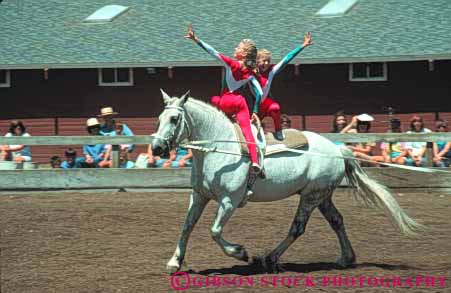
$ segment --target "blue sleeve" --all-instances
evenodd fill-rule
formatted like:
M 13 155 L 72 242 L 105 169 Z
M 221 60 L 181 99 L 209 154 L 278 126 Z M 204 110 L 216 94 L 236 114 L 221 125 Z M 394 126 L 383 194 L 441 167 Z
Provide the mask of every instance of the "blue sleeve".
M 272 70 L 274 74 L 278 73 L 280 71 L 292 60 L 303 50 L 302 46 L 298 46 L 286 55 L 279 63 L 274 66 Z
M 218 60 L 224 65 L 229 65 L 227 64 L 231 62 L 230 58 L 225 56 L 221 54 L 212 47 L 206 43 L 199 39 L 196 43 L 203 49 L 212 56 Z
M 259 83 L 255 77 L 251 77 L 250 81 L 250 85 L 252 89 L 252 90 L 255 94 L 255 101 L 253 111 L 253 113 L 257 113 L 259 112 L 259 108 L 261 101 L 263 93 L 263 91 Z
M 134 136 L 134 135 L 130 128 L 125 124 L 123 124 L 123 125 L 122 135 L 129 136 Z M 130 146 L 128 150 L 128 152 L 132 152 L 134 149 L 134 144 L 130 144 Z
M 134 136 L 134 135 L 130 128 L 125 124 L 123 124 L 123 126 L 122 135 L 129 136 Z
M 89 154 L 88 155 L 90 154 L 89 151 L 89 150 L 87 145 L 83 145 L 83 154 L 85 155 Z

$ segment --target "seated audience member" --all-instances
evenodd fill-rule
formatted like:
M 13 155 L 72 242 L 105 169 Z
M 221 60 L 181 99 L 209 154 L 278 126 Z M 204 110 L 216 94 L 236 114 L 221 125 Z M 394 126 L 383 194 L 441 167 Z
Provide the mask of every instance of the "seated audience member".
M 50 158 L 50 162 L 51 168 L 61 168 L 61 158 L 58 156 L 53 156 Z
M 120 168 L 124 168 L 128 169 L 135 168 L 135 163 L 129 160 L 129 153 L 126 151 L 121 151 L 120 153 L 119 162 L 119 166 Z
M 61 163 L 60 167 L 64 169 L 76 168 L 80 168 L 80 162 L 81 158 L 76 158 L 77 154 L 76 150 L 72 149 L 73 148 L 68 148 L 65 152 L 65 154 L 66 160 Z
M 191 149 L 187 149 L 179 147 L 177 147 L 177 148 L 170 151 L 168 159 L 162 160 L 160 161 L 162 162 L 157 162 L 158 167 L 160 166 L 164 168 L 192 167 L 192 153 Z
M 116 136 L 118 131 L 115 119 L 113 118 L 119 115 L 119 113 L 115 112 L 112 107 L 105 107 L 101 108 L 99 117 L 102 118 L 103 122 L 101 126 L 100 134 L 104 136 Z M 120 131 L 120 135 L 130 136 L 134 135 L 130 128 L 123 122 L 119 127 Z M 134 145 L 127 145 L 128 152 L 132 152 L 134 148 Z
M 14 161 L 18 163 L 27 162 L 31 162 L 32 159 L 30 146 L 22 145 L 4 145 L 0 146 L 1 156 L 1 160 Z M 5 137 L 19 136 L 28 137 L 31 135 L 26 131 L 26 127 L 24 125 L 21 121 L 13 120 L 10 124 L 8 133 L 6 133 Z
M 162 158 L 156 162 L 156 167 L 170 168 L 174 165 L 173 164 L 177 157 L 177 154 L 176 149 L 171 149 L 173 150 L 169 151 L 169 157 L 168 155 L 166 160 L 166 156 L 163 158 Z
M 341 110 L 334 114 L 334 118 L 332 124 L 332 129 L 331 133 L 340 133 L 347 124 L 347 120 L 346 116 L 344 112 Z M 346 145 L 342 142 L 334 142 L 337 146 Z
M 416 166 L 418 167 L 426 165 L 426 156 L 427 142 L 407 142 L 406 145 L 407 152 L 406 165 Z M 410 130 L 406 133 L 428 133 L 432 131 L 424 127 L 424 123 L 423 119 L 419 116 L 415 115 L 410 120 Z
M 371 122 L 375 120 L 373 117 L 367 114 L 361 114 L 353 117 L 351 123 L 341 130 L 341 133 L 369 133 L 371 126 Z M 376 161 L 380 159 L 378 156 L 371 156 L 376 144 L 375 142 L 369 142 L 367 143 L 364 142 L 360 143 L 354 143 L 347 145 L 353 152 L 354 156 L 362 159 Z M 362 162 L 362 165 L 375 165 L 368 162 Z
M 109 164 L 109 166 L 112 166 L 112 145 L 110 144 L 106 144 L 108 145 L 105 145 L 106 150 L 106 154 L 104 160 L 105 163 L 103 164 Z M 121 123 L 117 123 L 116 125 L 115 123 L 116 135 L 116 136 L 120 136 L 122 132 L 124 126 L 125 125 Z M 128 144 L 121 144 L 120 147 L 120 151 L 123 152 L 123 151 L 128 152 L 132 145 Z
M 267 126 L 267 124 L 262 121 L 261 124 L 261 128 L 262 126 L 263 131 L 265 134 L 270 132 L 270 131 Z
M 287 129 L 291 128 L 291 120 L 288 115 L 284 114 L 282 114 L 281 117 L 281 125 L 282 129 Z
M 398 142 L 390 143 L 383 142 L 380 147 L 382 151 L 382 157 L 380 160 L 376 158 L 375 161 L 382 161 L 386 163 L 392 163 L 397 164 L 404 165 L 406 161 L 407 152 L 406 147 L 406 143 L 402 142 Z M 401 126 L 401 121 L 395 117 L 390 120 L 390 127 L 389 132 L 396 133 L 402 133 Z
M 110 163 L 107 161 L 105 161 L 106 149 L 104 144 L 96 144 L 94 145 L 83 145 L 83 151 L 84 157 L 80 159 L 80 165 L 83 167 L 93 168 L 100 167 L 109 167 Z M 95 136 L 99 135 L 100 129 L 100 124 L 96 118 L 91 118 L 87 120 L 87 130 L 89 134 Z
M 126 133 L 127 132 L 126 127 L 127 127 L 126 124 L 122 123 L 116 123 L 116 135 L 118 136 L 122 135 L 123 132 L 124 134 L 124 129 Z M 132 145 L 130 144 L 121 144 L 120 146 L 120 150 L 122 151 L 131 152 L 130 150 L 132 147 Z
M 176 154 L 174 161 L 172 161 L 171 166 L 171 167 L 175 168 L 180 167 L 191 167 L 192 165 L 192 158 L 193 156 L 192 151 L 193 150 L 180 147 L 177 147 L 175 151 L 175 156 Z
M 166 151 L 165 153 L 160 156 L 154 156 L 152 151 L 152 147 L 150 143 L 147 150 L 147 153 L 141 153 L 138 157 L 135 164 L 137 168 L 153 168 L 162 167 L 165 161 L 169 158 L 170 154 Z
M 438 141 L 433 143 L 433 165 L 436 167 L 448 167 L 450 166 L 451 154 L 451 142 L 443 141 Z M 436 132 L 448 132 L 448 123 L 443 120 L 439 119 L 435 122 Z

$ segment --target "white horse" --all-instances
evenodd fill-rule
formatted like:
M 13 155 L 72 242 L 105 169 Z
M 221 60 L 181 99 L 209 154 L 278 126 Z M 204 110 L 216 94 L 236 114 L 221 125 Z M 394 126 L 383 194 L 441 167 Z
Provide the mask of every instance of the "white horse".
M 343 156 L 352 156 L 352 152 L 345 148 L 339 148 L 326 138 L 311 132 L 303 132 L 308 141 L 308 152 L 321 153 L 323 156 L 285 152 L 266 157 L 264 161 L 266 179 L 257 178 L 253 186 L 253 194 L 249 201 L 266 202 L 280 200 L 295 194 L 300 195 L 300 203 L 287 236 L 270 252 L 261 258 L 262 265 L 269 271 L 277 270 L 280 257 L 298 237 L 304 233 L 306 225 L 313 210 L 318 208 L 337 235 L 341 249 L 341 255 L 337 262 L 340 267 L 347 267 L 355 263 L 355 255 L 345 230 L 343 218 L 332 201 L 332 193 L 346 175 L 351 185 L 357 188 L 357 193 L 361 199 L 383 209 L 404 234 L 413 234 L 422 226 L 406 215 L 393 196 L 386 188 L 368 177 L 356 161 L 343 158 Z M 167 264 L 167 268 L 171 273 L 180 270 L 185 256 L 187 244 L 190 234 L 208 202 L 213 199 L 218 203 L 215 219 L 211 227 L 211 235 L 226 255 L 248 262 L 248 254 L 243 246 L 226 241 L 222 236 L 223 229 L 234 212 L 246 196 L 248 176 L 250 161 L 248 157 L 214 152 L 204 152 L 194 149 L 191 177 L 192 191 L 186 219 L 174 254 Z M 179 98 L 169 96 L 162 91 L 166 107 L 159 118 L 160 123 L 152 147 L 155 154 L 161 153 L 166 148 L 172 148 L 180 144 L 183 140 L 194 141 L 206 140 L 211 142 L 204 147 L 213 147 L 236 154 L 240 154 L 240 144 L 225 142 L 237 140 L 233 124 L 224 114 L 212 106 L 198 100 L 188 97 L 188 93 Z

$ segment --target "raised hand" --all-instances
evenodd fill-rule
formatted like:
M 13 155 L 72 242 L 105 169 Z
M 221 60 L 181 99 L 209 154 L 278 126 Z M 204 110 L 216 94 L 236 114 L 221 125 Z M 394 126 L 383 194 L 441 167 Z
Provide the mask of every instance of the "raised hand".
M 303 49 L 304 48 L 308 46 L 313 44 L 311 36 L 311 33 L 309 32 L 307 32 L 304 37 L 304 41 L 302 45 Z
M 186 39 L 190 39 L 194 41 L 197 41 L 197 39 L 194 32 L 192 25 L 192 23 L 189 23 L 188 28 L 187 36 L 186 34 L 185 37 Z

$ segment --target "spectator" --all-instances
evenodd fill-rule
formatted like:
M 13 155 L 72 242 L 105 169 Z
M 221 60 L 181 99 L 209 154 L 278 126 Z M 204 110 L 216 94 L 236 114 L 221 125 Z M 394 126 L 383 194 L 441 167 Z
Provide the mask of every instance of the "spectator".
M 107 144 L 106 146 L 105 144 L 106 152 L 105 158 L 104 160 L 106 165 L 108 163 L 111 168 L 112 166 L 112 146 L 111 144 Z M 119 136 L 120 136 L 124 128 L 124 124 L 120 123 L 116 123 L 115 126 L 116 135 Z M 124 144 L 120 145 L 120 151 L 123 152 L 123 151 L 128 152 L 132 145 L 128 144 Z
M 127 124 L 121 123 L 116 123 L 115 128 L 117 137 L 118 136 L 123 135 L 124 131 L 126 132 L 130 129 L 125 125 Z M 132 147 L 132 145 L 130 144 L 121 144 L 120 146 L 120 150 L 122 151 L 131 152 L 130 150 Z
M 426 165 L 426 160 L 425 153 L 426 155 L 427 142 L 407 142 L 406 145 L 407 153 L 406 164 L 408 165 L 420 167 Z M 428 133 L 432 131 L 424 127 L 424 123 L 423 119 L 419 116 L 415 115 L 410 120 L 410 130 L 406 133 Z
M 265 134 L 270 132 L 270 130 L 268 128 L 267 124 L 265 122 L 261 121 L 261 127 L 263 130 L 263 131 Z
M 97 144 L 93 145 L 84 145 L 83 150 L 84 158 L 80 158 L 80 163 L 82 167 L 94 168 L 99 167 L 109 167 L 110 163 L 108 160 L 105 160 L 106 156 L 106 149 L 104 144 Z M 90 135 L 96 136 L 100 135 L 100 124 L 96 118 L 91 118 L 87 120 L 87 130 Z
M 21 145 L 4 145 L 0 146 L 1 156 L 1 160 L 14 161 L 18 163 L 27 162 L 31 162 L 32 158 L 31 153 L 31 149 L 29 146 Z M 17 120 L 11 121 L 8 133 L 6 133 L 5 137 L 19 136 L 28 137 L 31 135 L 26 131 L 26 128 L 22 122 Z
M 136 167 L 139 168 L 153 168 L 162 167 L 165 161 L 169 158 L 170 154 L 168 151 L 164 151 L 166 152 L 160 156 L 154 156 L 152 151 L 152 147 L 150 143 L 147 150 L 147 153 L 141 153 L 138 157 L 136 161 Z
M 61 163 L 60 167 L 64 169 L 77 168 L 81 167 L 80 166 L 80 160 L 83 158 L 78 158 L 77 160 L 77 154 L 76 150 L 72 149 L 73 148 L 68 148 L 65 152 L 65 154 L 66 160 Z
M 103 107 L 105 108 L 101 108 L 99 117 L 103 119 L 103 123 L 101 126 L 100 134 L 104 136 L 115 136 L 117 135 L 117 131 L 116 122 L 114 118 L 116 116 L 120 114 L 116 112 L 115 112 L 112 107 Z M 120 131 L 120 135 L 131 136 L 135 135 L 134 134 L 130 129 L 125 123 L 121 123 L 120 128 L 119 126 Z M 128 152 L 132 152 L 134 148 L 134 145 L 128 145 Z
M 291 120 L 288 115 L 284 114 L 282 114 L 281 117 L 281 125 L 282 129 L 287 129 L 291 128 Z
M 174 161 L 172 161 L 171 167 L 175 168 L 180 167 L 191 167 L 192 165 L 192 159 L 193 155 L 191 149 L 181 148 L 183 147 L 177 147 L 175 151 L 175 156 L 176 154 Z
M 451 142 L 442 141 L 438 141 L 433 143 L 433 165 L 436 167 L 449 167 L 451 158 Z M 438 119 L 435 124 L 436 131 L 439 132 L 448 132 L 448 124 L 445 120 Z
M 332 124 L 332 133 L 340 133 L 347 124 L 347 119 L 345 114 L 344 111 L 341 110 L 334 114 L 334 118 Z M 339 146 L 343 146 L 346 145 L 342 142 L 333 142 L 337 145 Z
M 341 133 L 341 131 L 347 124 L 347 119 L 345 114 L 344 111 L 340 110 L 334 114 L 334 119 L 332 125 L 332 133 Z
M 58 156 L 52 156 L 50 160 L 51 169 L 52 168 L 61 168 L 61 158 Z
M 388 143 L 383 142 L 380 147 L 382 151 L 382 158 L 373 158 L 373 160 L 378 161 L 383 161 L 387 163 L 393 163 L 397 164 L 404 165 L 406 161 L 407 150 L 406 149 L 406 144 L 402 142 Z M 402 133 L 401 126 L 401 121 L 395 117 L 390 120 L 390 128 L 387 132 L 397 133 Z
M 361 114 L 353 117 L 351 123 L 341 130 L 341 133 L 369 133 L 371 126 L 371 122 L 375 120 L 373 117 L 367 114 Z M 375 141 L 367 143 L 364 142 L 360 143 L 354 143 L 347 145 L 353 152 L 355 157 L 367 160 L 372 160 L 376 161 L 380 159 L 380 157 L 373 157 L 372 153 L 376 145 Z M 365 161 L 362 165 L 376 165 Z
M 119 162 L 119 166 L 120 168 L 124 168 L 128 169 L 135 168 L 135 163 L 129 160 L 129 153 L 126 151 L 121 151 L 120 154 Z

